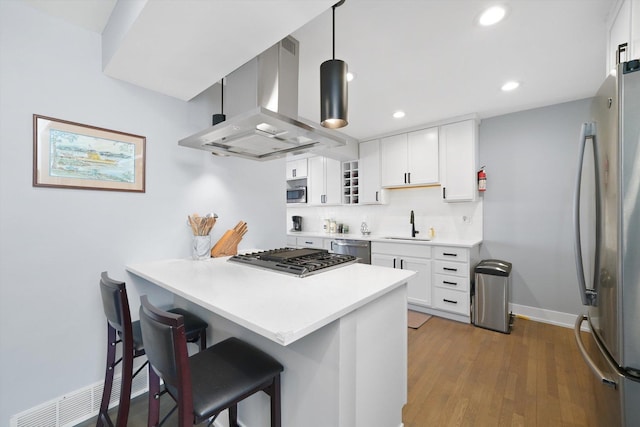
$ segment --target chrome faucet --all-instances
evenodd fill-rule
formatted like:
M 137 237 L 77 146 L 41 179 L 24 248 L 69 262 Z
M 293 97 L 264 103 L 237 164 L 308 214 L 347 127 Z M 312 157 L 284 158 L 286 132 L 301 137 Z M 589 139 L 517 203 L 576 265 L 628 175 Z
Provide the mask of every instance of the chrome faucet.
M 415 223 L 414 212 L 412 209 L 410 215 L 411 233 L 411 237 L 413 238 L 420 232 L 415 229 Z

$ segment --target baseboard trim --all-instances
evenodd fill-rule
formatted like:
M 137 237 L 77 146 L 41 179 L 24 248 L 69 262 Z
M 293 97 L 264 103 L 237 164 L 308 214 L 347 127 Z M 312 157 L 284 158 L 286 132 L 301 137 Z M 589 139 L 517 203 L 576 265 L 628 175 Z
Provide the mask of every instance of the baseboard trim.
M 574 328 L 576 319 L 578 315 L 577 314 L 567 313 L 550 310 L 527 306 L 516 304 L 509 304 L 511 312 L 516 316 L 535 321 L 559 326 L 569 328 Z M 583 330 L 587 331 L 588 329 L 584 325 Z

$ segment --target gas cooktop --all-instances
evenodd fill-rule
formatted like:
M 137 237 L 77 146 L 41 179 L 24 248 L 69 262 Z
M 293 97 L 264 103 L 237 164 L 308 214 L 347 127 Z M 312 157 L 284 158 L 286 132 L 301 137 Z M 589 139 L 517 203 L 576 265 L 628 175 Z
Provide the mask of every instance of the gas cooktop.
M 303 248 L 305 249 L 284 248 L 276 249 L 237 255 L 231 257 L 228 261 L 239 263 L 250 266 L 293 275 L 300 277 L 305 277 L 356 262 L 358 258 L 351 255 L 330 253 L 326 250 Z

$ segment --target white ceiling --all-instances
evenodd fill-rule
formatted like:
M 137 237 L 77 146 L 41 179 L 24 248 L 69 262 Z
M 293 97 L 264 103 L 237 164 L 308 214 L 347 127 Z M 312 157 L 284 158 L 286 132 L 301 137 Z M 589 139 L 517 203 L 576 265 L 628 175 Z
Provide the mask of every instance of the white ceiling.
M 361 140 L 444 119 L 475 113 L 481 118 L 593 96 L 605 76 L 607 19 L 617 0 L 346 0 L 344 5 L 336 9 L 336 58 L 345 60 L 357 77 L 349 86 L 349 125 L 341 131 Z M 109 0 L 25 0 L 32 5 L 96 32 L 104 31 L 103 42 L 114 39 L 114 20 L 126 21 L 124 7 L 133 3 L 138 5 L 138 16 L 117 40 L 111 59 L 116 77 L 182 99 L 190 99 L 289 33 L 300 41 L 299 116 L 319 121 L 319 65 L 331 57 L 331 6 L 336 0 L 151 0 L 138 2 Z M 497 3 L 508 6 L 508 18 L 494 27 L 479 27 L 475 22 L 482 9 Z M 509 93 L 500 92 L 500 86 L 509 79 L 520 80 L 521 88 Z M 399 120 L 390 116 L 397 109 L 405 110 L 406 117 Z M 149 81 L 161 82 L 150 88 Z

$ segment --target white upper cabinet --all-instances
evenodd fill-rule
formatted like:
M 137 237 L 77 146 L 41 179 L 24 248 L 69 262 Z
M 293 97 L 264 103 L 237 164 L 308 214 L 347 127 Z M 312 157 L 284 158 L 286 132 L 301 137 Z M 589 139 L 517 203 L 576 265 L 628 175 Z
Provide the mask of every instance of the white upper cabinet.
M 422 130 L 408 133 L 408 138 L 407 142 L 408 146 L 408 169 L 410 174 L 409 178 L 410 184 L 437 184 L 439 181 L 439 143 L 438 128 L 430 128 Z
M 477 191 L 476 187 L 477 151 L 477 125 L 474 119 L 446 125 L 440 127 L 440 178 L 443 200 L 448 202 L 457 201 L 474 201 Z
M 319 156 L 308 158 L 308 179 L 307 184 L 308 204 L 318 205 L 325 204 L 340 204 L 341 200 L 341 161 Z
M 402 186 L 406 184 L 407 160 L 407 134 L 401 134 L 383 138 L 380 142 L 381 164 L 381 183 L 383 187 Z
M 640 1 L 636 0 L 625 0 L 619 4 L 619 9 L 615 10 L 610 23 L 608 35 L 607 60 L 607 73 L 615 69 L 619 59 L 622 62 L 640 58 Z M 626 44 L 626 46 L 620 47 Z M 624 50 L 621 52 L 617 51 Z
M 381 163 L 381 181 L 382 187 L 393 187 L 437 184 L 439 178 L 438 129 L 436 127 L 384 138 L 380 141 Z
M 307 177 L 307 160 L 305 157 L 304 159 L 290 160 L 286 162 L 286 180 L 298 179 Z
M 381 202 L 380 167 L 380 140 L 374 140 L 360 143 L 359 150 L 360 155 L 359 160 L 359 204 L 373 204 Z

